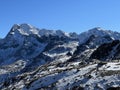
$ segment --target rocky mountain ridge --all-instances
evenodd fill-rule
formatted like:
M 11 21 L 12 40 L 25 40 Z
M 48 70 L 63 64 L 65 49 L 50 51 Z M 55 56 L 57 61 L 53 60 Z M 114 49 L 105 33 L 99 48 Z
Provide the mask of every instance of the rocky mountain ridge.
M 113 87 L 117 87 L 120 85 L 119 80 L 119 62 L 120 64 L 119 59 L 120 59 L 119 54 L 120 48 L 119 50 L 120 44 L 120 33 L 111 31 L 109 30 L 104 30 L 99 27 L 91 29 L 86 32 L 80 33 L 82 34 L 70 33 L 66 33 L 60 30 L 56 30 L 56 31 L 53 30 L 39 29 L 29 24 L 15 24 L 11 29 L 10 31 L 4 39 L 0 40 L 0 89 L 7 90 L 18 90 L 16 89 L 23 90 L 64 90 L 68 89 L 71 90 L 79 90 L 83 89 L 88 90 L 92 90 L 107 89 Z M 112 71 L 116 73 L 112 74 L 111 73 Z M 109 79 L 112 78 L 111 82 Z M 97 82 L 98 84 L 95 83 Z

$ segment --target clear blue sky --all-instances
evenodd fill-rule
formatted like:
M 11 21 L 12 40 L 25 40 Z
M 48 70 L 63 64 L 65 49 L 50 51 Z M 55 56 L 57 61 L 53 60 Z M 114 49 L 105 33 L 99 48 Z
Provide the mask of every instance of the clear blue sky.
M 13 24 L 18 23 L 28 23 L 33 25 L 39 28 L 53 29 L 55 30 L 60 29 L 66 32 L 75 32 L 79 33 L 95 27 L 102 27 L 106 29 L 110 29 L 115 31 L 119 31 L 120 29 L 120 0 L 0 0 L 0 37 L 5 37 L 13 25 Z

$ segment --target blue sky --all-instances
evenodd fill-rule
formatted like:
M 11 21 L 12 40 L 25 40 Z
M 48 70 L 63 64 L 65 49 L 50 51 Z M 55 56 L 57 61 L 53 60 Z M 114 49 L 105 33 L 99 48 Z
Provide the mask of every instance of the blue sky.
M 110 29 L 115 31 L 119 31 L 120 29 L 120 0 L 0 0 L 0 37 L 5 37 L 6 35 L 10 30 L 13 25 L 13 24 L 18 23 L 18 24 L 23 23 L 28 23 L 33 25 L 39 28 L 53 29 L 55 30 L 60 29 L 66 32 L 75 32 L 80 33 L 88 30 L 89 29 L 96 27 L 101 27 L 105 29 Z

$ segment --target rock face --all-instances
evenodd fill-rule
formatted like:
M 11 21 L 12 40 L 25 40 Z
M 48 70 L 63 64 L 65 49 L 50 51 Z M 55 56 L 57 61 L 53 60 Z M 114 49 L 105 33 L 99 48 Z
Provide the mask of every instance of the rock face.
M 120 57 L 120 33 L 111 31 L 109 30 L 104 30 L 98 27 L 96 28 L 90 29 L 89 31 L 81 33 L 82 34 L 70 33 L 66 33 L 60 30 L 56 30 L 56 31 L 53 30 L 39 29 L 29 24 L 15 24 L 11 29 L 10 31 L 4 39 L 0 39 L 0 89 L 5 90 L 5 89 L 10 90 L 18 90 L 16 89 L 25 90 L 34 90 L 38 89 L 42 90 L 67 90 L 65 89 L 72 90 L 81 90 L 85 89 L 86 90 L 91 89 L 89 90 L 98 89 L 106 89 L 111 87 L 112 86 L 118 86 L 120 85 L 119 80 L 119 72 L 120 66 L 119 62 L 115 63 L 116 59 L 119 61 Z M 105 61 L 105 66 L 104 64 L 99 67 L 101 61 Z M 111 82 L 109 79 L 112 78 Z M 110 73 L 113 72 L 115 73 Z
M 114 40 L 113 42 L 109 43 L 107 43 L 103 44 L 96 49 L 92 54 L 90 58 L 102 60 L 111 60 L 120 59 L 118 56 L 119 54 L 120 41 L 118 40 Z

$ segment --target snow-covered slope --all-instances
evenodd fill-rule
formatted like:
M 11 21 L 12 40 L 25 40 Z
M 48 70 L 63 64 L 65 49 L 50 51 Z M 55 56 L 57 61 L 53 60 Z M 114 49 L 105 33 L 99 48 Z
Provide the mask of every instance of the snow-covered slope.
M 106 89 L 115 86 L 119 86 L 119 63 L 120 63 L 118 59 L 120 59 L 119 55 L 120 47 L 119 41 L 120 39 L 120 33 L 111 31 L 109 30 L 104 30 L 98 27 L 99 28 L 94 28 L 80 34 L 79 35 L 75 33 L 66 33 L 60 30 L 53 30 L 39 29 L 29 24 L 15 24 L 5 38 L 0 40 L 0 89 L 15 90 L 19 89 L 22 90 L 34 90 L 38 89 L 49 90 L 64 90 L 68 89 L 73 90 L 82 90 L 83 88 L 86 90 L 96 90 L 96 88 L 100 89 Z M 105 63 L 100 61 L 104 59 Z M 112 64 L 114 66 L 110 68 L 109 68 Z M 114 74 L 111 73 L 113 70 Z M 111 82 L 109 79 L 112 78 Z M 107 52 L 107 56 L 106 54 L 105 52 Z M 116 60 L 118 64 L 115 62 Z M 107 62 L 110 61 L 112 62 Z
M 57 90 L 55 89 L 62 90 L 67 90 L 65 89 L 74 90 L 106 90 L 106 89 L 114 87 L 119 88 L 120 84 L 120 75 L 119 77 L 120 71 L 120 62 L 116 62 L 100 63 L 96 64 L 94 63 L 87 65 L 83 65 L 79 62 L 74 62 L 72 63 L 67 63 L 66 66 L 58 66 L 63 63 L 52 63 L 45 65 L 44 65 L 40 67 L 34 71 L 32 72 L 26 73 L 19 75 L 16 77 L 10 78 L 10 80 L 6 80 L 3 84 L 2 87 L 4 87 L 4 89 L 13 89 L 18 90 L 16 89 L 25 90 Z

